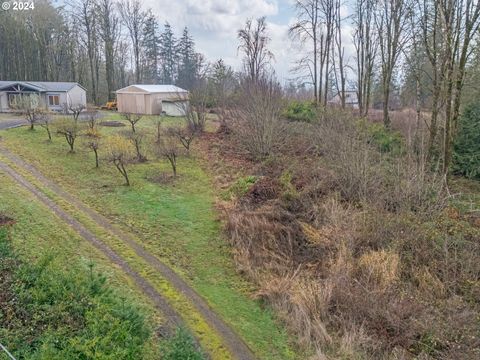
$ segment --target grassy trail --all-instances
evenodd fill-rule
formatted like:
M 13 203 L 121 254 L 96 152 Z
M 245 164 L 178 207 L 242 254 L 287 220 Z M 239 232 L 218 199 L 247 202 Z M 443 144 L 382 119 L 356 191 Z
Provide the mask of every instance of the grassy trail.
M 122 182 L 113 168 L 103 163 L 98 171 L 92 168 L 92 155 L 79 146 L 76 154 L 67 156 L 62 139 L 54 138 L 54 143 L 45 143 L 43 132 L 39 130 L 32 132 L 22 129 L 14 129 L 3 133 L 3 144 L 45 174 L 68 193 L 74 193 L 76 198 L 104 216 L 119 230 L 131 233 L 142 247 L 156 258 L 165 262 L 205 299 L 208 307 L 214 311 L 245 340 L 256 356 L 262 359 L 293 359 L 298 357 L 292 349 L 284 330 L 278 327 L 268 309 L 262 309 L 258 303 L 248 298 L 252 288 L 235 273 L 228 249 L 220 235 L 220 227 L 213 208 L 213 197 L 211 184 L 193 157 L 180 159 L 180 180 L 174 184 L 161 185 L 150 180 L 154 174 L 169 169 L 165 162 L 151 161 L 145 164 L 136 164 L 130 169 L 134 185 L 130 188 L 114 185 Z M 158 275 L 156 270 L 138 263 L 138 269 L 149 279 Z M 122 244 L 116 244 L 126 257 L 136 262 L 139 256 L 129 249 L 122 248 Z M 66 202 L 62 205 L 75 215 L 75 208 Z M 165 292 L 175 298 L 177 292 L 165 287 Z M 206 333 L 208 329 L 201 326 L 194 333 Z M 115 242 L 110 234 L 102 234 L 110 241 Z M 38 176 L 30 176 L 29 181 L 38 181 Z M 51 190 L 49 196 L 56 196 Z M 158 278 L 158 284 L 165 285 Z M 106 129 L 113 132 L 118 129 Z
M 37 197 L 46 206 L 84 238 L 107 256 L 111 261 L 122 269 L 149 298 L 174 327 L 182 324 L 182 317 L 200 341 L 201 345 L 211 354 L 212 359 L 226 359 L 235 358 L 248 360 L 255 358 L 248 347 L 213 313 L 199 296 L 171 270 L 142 248 L 127 234 L 119 231 L 108 225 L 108 221 L 99 214 L 89 209 L 57 187 L 49 187 L 48 182 L 40 181 L 37 186 L 56 194 L 56 198 L 74 206 L 69 212 L 63 209 L 41 191 L 10 167 L 2 163 L 0 157 L 0 170 L 7 174 Z M 143 266 L 129 265 L 132 259 L 127 260 L 100 239 L 101 235 L 96 235 L 75 218 L 79 216 L 79 212 L 83 212 L 82 216 L 88 217 L 91 223 L 95 223 L 106 232 L 110 232 L 121 241 L 125 241 L 127 246 L 134 251 L 138 258 L 137 262 L 145 262 Z M 144 272 L 146 267 L 150 267 L 162 277 L 162 286 L 156 286 L 147 280 L 148 276 L 142 275 L 138 272 Z M 15 166 L 25 169 L 20 161 L 14 161 Z M 37 173 L 35 175 L 43 177 Z M 226 344 L 228 349 L 224 349 Z M 0 149 L 0 153 L 4 154 Z

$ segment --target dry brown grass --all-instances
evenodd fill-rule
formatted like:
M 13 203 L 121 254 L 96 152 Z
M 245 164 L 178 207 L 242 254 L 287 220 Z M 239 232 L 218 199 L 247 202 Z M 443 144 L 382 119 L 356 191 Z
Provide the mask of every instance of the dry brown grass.
M 243 175 L 254 174 L 261 178 L 239 201 L 227 207 L 227 233 L 232 245 L 238 269 L 257 285 L 256 296 L 269 304 L 297 338 L 300 347 L 312 349 L 312 359 L 409 359 L 414 358 L 473 359 L 480 353 L 478 317 L 480 313 L 480 231 L 466 215 L 448 209 L 442 182 L 422 161 L 422 157 L 407 144 L 406 151 L 395 155 L 381 153 L 360 134 L 350 114 L 325 114 L 321 124 L 294 124 L 288 128 L 290 138 L 279 155 L 257 164 L 251 162 L 243 163 Z M 235 153 L 235 143 L 222 135 L 222 153 Z

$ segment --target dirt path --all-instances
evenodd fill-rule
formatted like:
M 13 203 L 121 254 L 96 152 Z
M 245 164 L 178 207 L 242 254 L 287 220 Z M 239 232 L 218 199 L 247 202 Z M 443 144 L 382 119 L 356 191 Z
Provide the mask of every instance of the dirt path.
M 136 254 L 142 258 L 154 268 L 181 293 L 191 300 L 197 311 L 201 314 L 208 324 L 218 332 L 222 338 L 224 343 L 233 356 L 241 360 L 255 360 L 253 353 L 238 335 L 213 311 L 202 297 L 168 266 L 146 250 L 138 243 L 132 235 L 113 226 L 107 218 L 90 208 L 47 178 L 34 167 L 8 151 L 0 145 L 0 153 L 17 166 L 31 173 L 44 186 L 85 214 L 99 226 L 117 237 L 134 250 Z M 94 236 L 89 230 L 62 209 L 23 177 L 7 165 L 0 161 L 0 169 L 9 175 L 31 192 L 53 211 L 86 239 L 97 247 L 134 279 L 138 286 L 153 300 L 159 309 L 175 323 L 179 323 L 180 317 L 154 288 L 143 278 L 129 267 L 126 261 L 119 256 L 105 244 Z
M 181 325 L 182 321 L 179 315 L 175 312 L 161 295 L 154 289 L 152 285 L 131 268 L 122 258 L 107 245 L 99 239 L 79 222 L 63 210 L 53 201 L 41 192 L 21 175 L 17 173 L 10 167 L 0 161 L 0 170 L 9 176 L 20 185 L 28 190 L 59 217 L 63 220 L 85 239 L 93 245 L 111 260 L 114 264 L 118 265 L 121 269 L 131 277 L 139 288 L 154 302 L 156 307 L 166 316 L 171 325 Z

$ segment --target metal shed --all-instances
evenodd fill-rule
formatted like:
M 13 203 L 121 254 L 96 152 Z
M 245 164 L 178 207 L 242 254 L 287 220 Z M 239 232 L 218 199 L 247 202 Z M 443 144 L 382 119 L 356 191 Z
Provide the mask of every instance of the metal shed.
M 116 91 L 117 99 L 117 107 L 119 112 L 142 114 L 152 115 L 165 113 L 170 116 L 184 116 L 189 104 L 188 101 L 188 91 L 173 85 L 150 85 L 134 84 Z

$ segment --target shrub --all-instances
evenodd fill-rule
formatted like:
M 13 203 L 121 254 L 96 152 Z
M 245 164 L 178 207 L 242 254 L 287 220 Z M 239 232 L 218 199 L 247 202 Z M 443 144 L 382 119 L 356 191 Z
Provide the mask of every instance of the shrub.
M 460 128 L 454 146 L 453 161 L 453 165 L 452 169 L 454 173 L 460 174 L 473 179 L 480 179 L 480 102 L 470 105 L 465 109 L 460 119 Z
M 222 198 L 225 200 L 230 200 L 235 198 L 239 198 L 248 192 L 250 188 L 254 185 L 257 180 L 258 179 L 254 176 L 248 176 L 240 178 L 239 178 L 235 183 L 231 185 L 229 189 L 223 194 Z
M 317 117 L 317 112 L 314 103 L 306 101 L 292 101 L 285 110 L 283 114 L 288 120 L 295 121 L 307 122 L 312 123 Z
M 389 153 L 400 154 L 403 149 L 403 137 L 399 132 L 386 129 L 384 125 L 379 123 L 371 123 L 364 120 L 358 123 L 360 130 L 366 135 L 368 140 L 378 148 L 381 152 L 385 153 Z
M 236 121 L 232 129 L 239 142 L 254 160 L 262 160 L 268 157 L 276 154 L 285 141 L 285 121 L 281 118 L 281 113 L 283 106 L 283 95 L 281 87 L 275 78 L 267 76 L 255 82 L 246 80 L 242 83 L 239 102 L 235 111 Z
M 93 270 L 93 264 L 88 270 L 72 263 L 67 268 L 55 263 L 55 256 L 51 253 L 45 254 L 35 263 L 22 262 L 17 256 L 0 228 L 0 335 L 4 345 L 19 359 L 60 359 L 64 360 L 85 359 L 125 359 L 142 358 L 149 350 L 149 342 L 152 332 L 141 311 L 110 288 L 105 277 Z
M 175 335 L 163 344 L 162 355 L 162 360 L 178 360 L 182 359 L 189 360 L 205 360 L 206 358 L 202 353 L 197 350 L 193 339 L 191 335 L 183 328 L 178 328 Z

